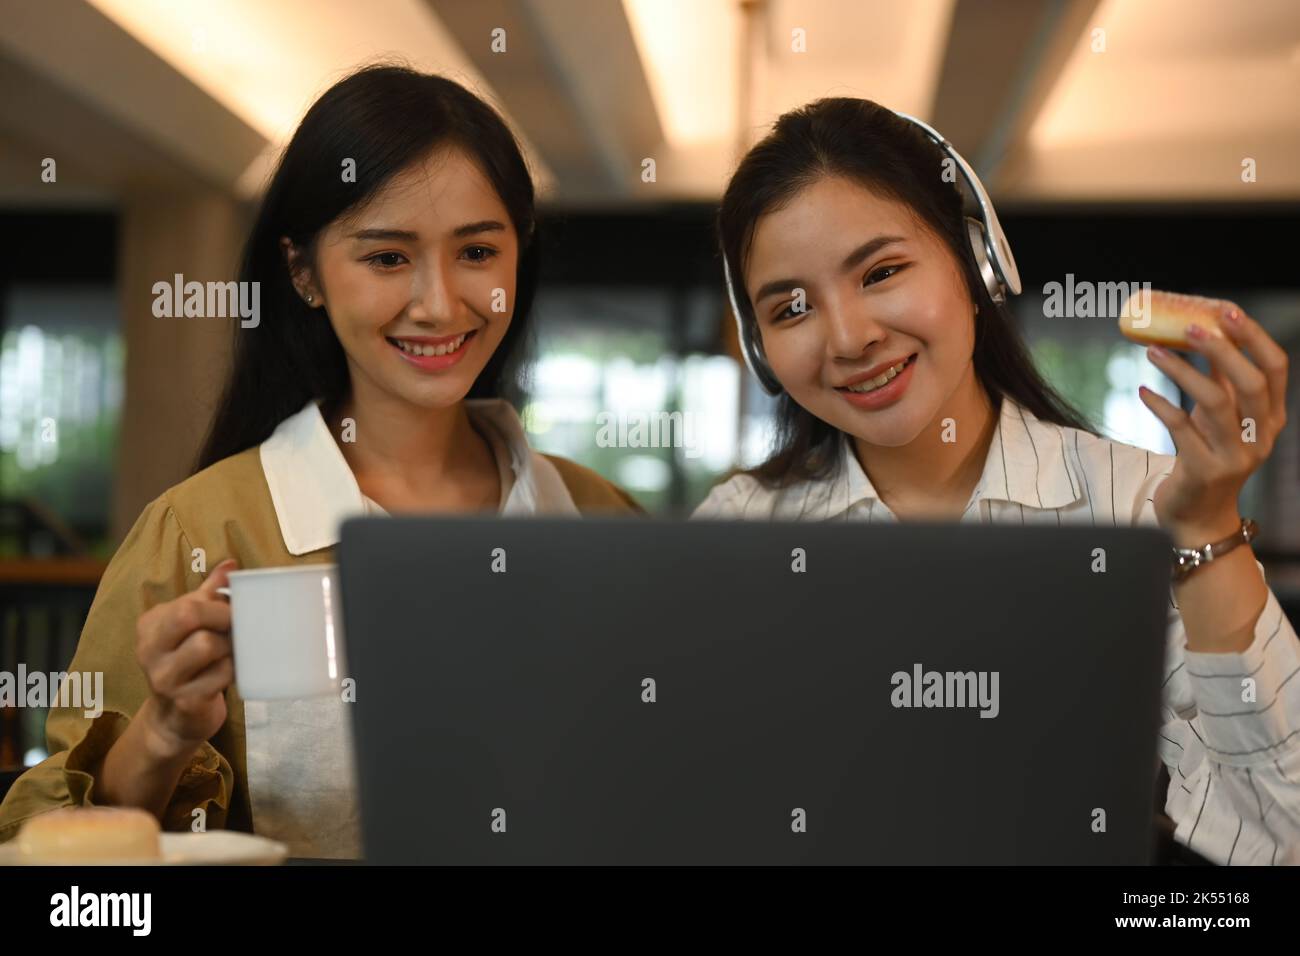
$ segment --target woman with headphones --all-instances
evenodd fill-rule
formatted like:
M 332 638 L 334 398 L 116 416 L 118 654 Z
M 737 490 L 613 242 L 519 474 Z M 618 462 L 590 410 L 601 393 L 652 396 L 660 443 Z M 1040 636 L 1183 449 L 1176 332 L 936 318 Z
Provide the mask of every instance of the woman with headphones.
M 1266 460 L 1285 422 L 1286 354 L 1255 322 L 1227 303 L 1220 323 L 1229 338 L 1193 337 L 1193 347 L 1212 363 L 1209 377 L 1168 351 L 1151 350 L 1150 359 L 1197 401 L 1190 415 L 1146 389 L 1142 400 L 1169 430 L 1179 452 L 1169 457 L 1103 438 L 1040 377 L 1005 308 L 1005 296 L 1021 291 L 1018 273 L 988 197 L 968 163 L 932 128 L 866 100 L 823 99 L 784 115 L 739 164 L 718 213 L 724 268 L 746 360 L 769 392 L 779 395 L 776 447 L 768 461 L 713 488 L 695 516 L 889 522 L 918 519 L 1058 525 L 1158 525 L 1171 534 L 1178 558 L 1171 588 L 1160 753 L 1171 777 L 1165 806 L 1179 841 L 1218 863 L 1300 863 L 1300 679 L 1300 644 L 1247 545 L 1258 529 L 1236 511 L 1238 495 L 1247 478 Z M 1243 441 L 1242 419 L 1255 420 L 1254 442 Z

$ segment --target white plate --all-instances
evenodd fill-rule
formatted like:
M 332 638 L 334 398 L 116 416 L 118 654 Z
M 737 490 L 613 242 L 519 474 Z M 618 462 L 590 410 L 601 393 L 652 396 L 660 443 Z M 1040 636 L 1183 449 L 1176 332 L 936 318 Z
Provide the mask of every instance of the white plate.
M 12 865 L 274 865 L 282 863 L 288 855 L 288 848 L 285 844 L 242 832 L 220 830 L 201 833 L 164 833 L 160 835 L 162 858 L 155 861 L 124 860 L 62 861 L 55 863 L 20 856 L 14 839 L 0 846 L 0 866 Z

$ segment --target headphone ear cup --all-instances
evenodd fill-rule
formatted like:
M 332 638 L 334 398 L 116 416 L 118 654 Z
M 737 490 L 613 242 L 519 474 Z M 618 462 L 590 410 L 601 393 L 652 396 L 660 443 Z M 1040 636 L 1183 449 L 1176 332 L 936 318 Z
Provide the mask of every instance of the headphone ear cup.
M 998 277 L 997 272 L 990 257 L 987 245 L 987 234 L 983 223 L 975 217 L 965 216 L 969 245 L 984 285 L 993 301 L 1000 303 L 1006 301 L 1006 291 Z
M 774 396 L 784 390 L 767 362 L 762 349 L 760 334 L 756 324 L 745 321 L 740 308 L 737 288 L 733 283 L 730 269 L 724 252 L 723 258 L 724 280 L 732 313 L 737 326 L 737 332 L 740 348 L 744 361 L 766 391 Z
M 766 391 L 773 395 L 779 394 L 783 389 L 766 358 L 762 345 L 759 330 L 755 325 L 746 323 L 746 330 L 742 342 L 742 346 L 751 368 Z

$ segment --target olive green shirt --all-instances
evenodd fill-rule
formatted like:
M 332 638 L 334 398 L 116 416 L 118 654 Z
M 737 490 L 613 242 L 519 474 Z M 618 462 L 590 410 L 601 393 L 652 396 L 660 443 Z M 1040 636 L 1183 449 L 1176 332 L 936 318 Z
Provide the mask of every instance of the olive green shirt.
M 14 837 L 26 819 L 61 806 L 95 806 L 95 772 L 151 691 L 135 656 L 136 623 L 145 610 L 194 590 L 204 580 L 202 571 L 232 557 L 245 569 L 334 562 L 334 544 L 305 551 L 319 540 L 287 546 L 259 446 L 214 464 L 164 493 L 144 509 L 108 566 L 100 582 L 68 672 L 103 672 L 102 714 L 87 718 L 82 707 L 51 708 L 46 727 L 49 757 L 20 776 L 0 805 L 0 844 Z M 244 706 L 233 684 L 226 692 L 228 717 L 221 729 L 200 748 L 182 774 L 161 821 L 165 830 L 190 831 L 195 808 L 205 810 L 205 827 L 253 832 L 246 760 Z M 553 478 L 557 472 L 578 513 L 634 513 L 642 510 L 627 494 L 592 471 L 567 460 L 533 453 L 533 461 Z M 195 548 L 203 548 L 203 562 L 195 561 Z

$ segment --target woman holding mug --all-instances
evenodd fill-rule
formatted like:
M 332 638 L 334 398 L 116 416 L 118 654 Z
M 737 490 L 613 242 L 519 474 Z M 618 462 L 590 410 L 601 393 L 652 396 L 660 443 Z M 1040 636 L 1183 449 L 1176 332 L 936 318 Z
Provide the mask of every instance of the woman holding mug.
M 501 397 L 525 331 L 538 270 L 533 183 L 512 134 L 492 108 L 453 81 L 396 67 L 371 67 L 338 82 L 310 108 L 279 162 L 247 244 L 240 279 L 261 284 L 264 319 L 256 328 L 237 328 L 232 374 L 194 475 L 150 503 L 133 527 L 102 578 L 70 670 L 104 672 L 104 714 L 90 720 L 75 708 L 52 709 L 47 727 L 51 756 L 18 779 L 0 808 L 0 843 L 34 815 L 62 806 L 115 805 L 149 809 L 168 830 L 231 828 L 284 840 L 294 856 L 357 857 L 360 847 L 345 701 L 242 701 L 233 687 L 229 605 L 217 592 L 231 569 L 330 563 L 342 518 L 358 513 L 496 512 L 505 515 L 638 511 L 630 497 L 585 468 L 531 451 L 515 410 Z

